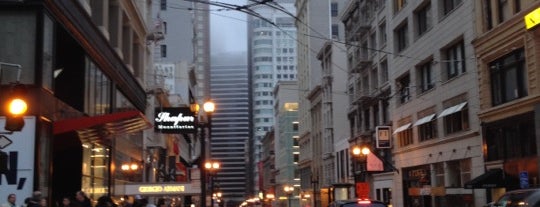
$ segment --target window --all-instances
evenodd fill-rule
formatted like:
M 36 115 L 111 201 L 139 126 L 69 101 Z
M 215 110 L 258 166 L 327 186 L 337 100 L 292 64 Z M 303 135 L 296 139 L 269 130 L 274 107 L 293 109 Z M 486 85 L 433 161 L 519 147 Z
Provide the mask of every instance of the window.
M 160 0 L 160 9 L 163 10 L 167 10 L 167 0 Z
M 486 135 L 484 135 L 490 139 L 486 139 L 487 153 L 487 161 L 491 161 L 537 156 L 535 125 L 534 116 L 534 112 L 530 112 L 528 113 L 522 114 L 498 121 L 486 124 Z
M 509 54 L 490 63 L 489 65 L 491 84 L 492 102 L 493 106 L 499 105 L 520 98 L 527 96 L 526 75 L 525 60 L 523 47 Z
M 398 141 L 400 143 L 398 143 L 400 147 L 404 147 L 413 144 L 413 135 L 412 128 L 409 128 L 397 133 Z
M 161 57 L 167 57 L 167 46 L 165 45 L 161 45 L 160 48 Z
M 379 40 L 380 46 L 381 48 L 385 46 L 387 41 L 386 24 L 385 22 L 384 22 L 379 25 Z
M 446 186 L 444 187 L 451 187 L 456 188 L 460 187 L 462 183 L 461 172 L 460 160 L 454 160 L 456 161 L 451 161 L 447 162 L 448 176 L 448 182 Z
M 463 0 L 440 0 L 440 1 L 443 6 L 443 14 L 446 15 L 455 9 L 462 1 Z
M 385 83 L 388 82 L 389 78 L 388 69 L 388 64 L 386 59 L 382 61 L 381 61 L 380 65 L 381 79 L 381 83 Z
M 443 187 L 445 186 L 444 171 L 444 163 L 442 162 L 438 163 L 434 163 L 433 165 L 434 179 L 435 177 L 433 185 L 436 187 Z
M 331 5 L 331 16 L 333 17 L 337 17 L 338 15 L 338 3 L 336 2 L 332 2 Z
M 436 119 L 431 119 L 431 120 L 425 123 L 418 125 L 418 133 L 419 141 L 425 141 L 433 139 L 437 137 L 437 124 Z M 430 118 L 428 117 L 423 117 L 426 118 Z M 434 116 L 429 115 L 432 117 Z
M 409 101 L 411 96 L 410 93 L 410 79 L 409 74 L 406 74 L 406 75 L 400 78 L 397 82 L 397 87 L 399 91 L 399 103 L 403 104 Z
M 394 12 L 397 12 L 404 8 L 404 7 L 406 4 L 406 0 L 394 0 Z
M 395 29 L 394 33 L 395 33 L 397 53 L 402 51 L 406 48 L 408 47 L 408 34 L 407 36 L 408 31 L 408 27 L 407 23 L 402 24 L 402 25 Z
M 464 45 L 463 41 L 460 41 L 460 42 L 454 45 L 453 45 L 444 51 L 444 56 L 446 64 L 445 63 L 446 69 L 446 74 L 447 80 L 453 78 L 466 71 L 465 64 Z
M 369 47 L 372 48 L 377 48 L 376 33 L 374 30 L 370 35 L 369 40 Z M 376 50 L 370 50 L 370 52 L 371 56 L 377 55 L 376 54 Z
M 417 27 L 417 36 L 420 36 L 424 34 L 429 29 L 432 27 L 432 21 L 431 6 L 429 3 L 419 8 L 415 13 L 415 15 Z
M 370 82 L 371 88 L 372 91 L 377 91 L 379 87 L 377 86 L 379 85 L 378 78 L 378 72 L 377 67 L 373 67 L 371 71 L 370 77 L 371 83 Z
M 483 3 L 483 10 L 485 21 L 485 25 L 484 25 L 486 30 L 489 30 L 493 28 L 492 8 L 491 4 L 491 0 L 484 0 Z
M 332 38 L 337 39 L 339 38 L 339 26 L 336 24 L 332 24 L 331 30 L 332 34 Z
M 166 34 L 167 34 L 167 22 L 163 22 L 163 33 Z
M 417 70 L 418 70 L 419 79 L 419 86 L 420 92 L 425 92 L 433 88 L 434 86 L 434 81 L 431 64 L 431 60 L 419 66 Z
M 444 120 L 445 132 L 446 134 L 450 134 L 461 131 L 466 130 L 469 128 L 469 123 L 468 110 L 465 105 L 463 109 L 454 113 L 444 116 Z
M 369 130 L 370 128 L 370 119 L 371 121 L 370 113 L 370 109 L 368 108 L 363 111 L 364 127 L 365 130 Z
M 499 9 L 498 16 L 498 23 L 501 23 L 507 20 L 512 16 L 512 12 L 510 8 L 508 0 L 498 0 L 498 11 Z

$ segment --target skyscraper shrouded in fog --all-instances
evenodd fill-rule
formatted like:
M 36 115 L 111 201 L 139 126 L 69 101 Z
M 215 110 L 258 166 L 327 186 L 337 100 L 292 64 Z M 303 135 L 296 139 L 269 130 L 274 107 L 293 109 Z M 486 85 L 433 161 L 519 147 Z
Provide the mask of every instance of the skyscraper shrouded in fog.
M 226 206 L 230 206 L 235 202 L 243 201 L 245 197 L 248 177 L 246 167 L 246 158 L 248 147 L 247 145 L 250 134 L 249 99 L 249 80 L 246 53 L 236 53 L 218 54 L 212 56 L 212 64 L 210 74 L 210 93 L 212 100 L 216 105 L 216 110 L 212 116 L 212 124 L 210 144 L 210 159 L 221 162 L 221 167 L 214 179 L 214 184 L 215 189 L 219 188 L 223 195 L 223 200 Z

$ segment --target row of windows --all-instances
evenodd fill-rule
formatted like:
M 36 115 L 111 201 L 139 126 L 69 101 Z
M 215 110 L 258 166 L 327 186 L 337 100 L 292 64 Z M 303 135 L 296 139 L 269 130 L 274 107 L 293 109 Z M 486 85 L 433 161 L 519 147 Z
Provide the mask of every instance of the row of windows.
M 281 79 L 279 80 L 283 79 L 294 80 L 295 78 L 295 74 L 277 74 L 277 79 Z
M 255 105 L 273 105 L 273 100 L 262 100 L 260 101 L 255 101 Z
M 277 36 L 283 38 L 292 37 L 296 37 L 296 31 L 289 31 L 285 32 L 279 31 L 275 31 L 275 36 Z M 273 36 L 273 32 L 271 31 L 257 31 L 253 32 L 253 34 L 255 37 L 263 36 L 262 37 L 268 36 L 266 37 L 271 37 Z
M 453 113 L 442 116 L 444 134 L 449 135 L 458 132 L 464 131 L 469 129 L 469 112 L 467 108 L 463 106 L 460 110 Z M 418 141 L 421 142 L 434 139 L 438 137 L 437 122 L 439 119 L 434 116 L 435 115 L 431 115 L 423 118 L 432 119 L 417 125 L 418 131 Z M 414 144 L 414 137 L 413 132 L 412 123 L 408 123 L 408 124 L 398 127 L 396 136 L 397 140 L 398 147 L 405 147 Z M 440 114 L 439 117 L 440 119 L 442 114 Z
M 398 88 L 398 104 L 404 104 L 411 100 L 412 93 L 412 89 L 416 89 L 417 94 L 422 94 L 434 88 L 438 77 L 442 77 L 440 81 L 447 81 L 456 77 L 466 72 L 466 64 L 464 43 L 462 40 L 442 50 L 441 51 L 441 58 L 445 60 L 440 64 L 443 69 L 438 71 L 442 71 L 440 75 L 436 76 L 434 75 L 433 60 L 429 59 L 417 65 L 415 71 L 415 80 L 411 81 L 411 74 L 407 72 L 396 80 L 396 84 Z M 417 84 L 410 84 L 414 81 Z
M 413 31 L 416 39 L 426 33 L 432 28 L 433 24 L 432 6 L 429 0 L 427 3 L 421 5 L 413 11 L 413 17 L 414 27 Z M 407 48 L 410 44 L 409 31 L 409 25 L 407 19 L 394 29 L 396 48 L 396 52 L 400 52 Z M 461 4 L 463 0 L 439 0 L 440 9 L 443 16 L 447 15 Z M 406 6 L 407 2 L 406 0 L 394 0 L 394 11 L 397 12 L 401 10 Z
M 273 92 L 269 92 L 266 91 L 262 92 L 255 92 L 255 96 L 273 96 Z

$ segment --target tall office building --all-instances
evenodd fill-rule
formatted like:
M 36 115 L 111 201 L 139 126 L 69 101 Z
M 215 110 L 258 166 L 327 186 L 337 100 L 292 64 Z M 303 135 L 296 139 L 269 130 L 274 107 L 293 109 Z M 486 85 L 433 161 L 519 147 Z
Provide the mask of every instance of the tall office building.
M 216 104 L 216 110 L 212 116 L 211 128 L 210 151 L 210 159 L 221 162 L 221 167 L 214 179 L 213 185 L 221 191 L 223 200 L 225 206 L 237 206 L 241 203 L 236 203 L 244 200 L 247 191 L 246 156 L 248 147 L 246 147 L 250 135 L 249 98 L 250 100 L 248 67 L 245 53 L 239 52 L 237 53 L 217 54 L 212 56 L 212 63 L 210 79 L 210 94 L 214 103 Z
M 253 102 L 253 133 L 254 137 L 251 143 L 253 152 L 251 164 L 257 165 L 261 159 L 262 148 L 261 141 L 265 135 L 274 125 L 273 93 L 274 87 L 279 80 L 296 80 L 296 28 L 294 22 L 295 9 L 293 0 L 276 0 L 274 4 L 263 4 L 252 7 L 252 9 L 264 18 L 260 18 L 249 16 L 248 20 L 250 24 L 248 36 L 250 40 L 250 67 L 252 72 Z M 259 173 L 257 168 L 253 166 L 253 192 L 259 192 Z

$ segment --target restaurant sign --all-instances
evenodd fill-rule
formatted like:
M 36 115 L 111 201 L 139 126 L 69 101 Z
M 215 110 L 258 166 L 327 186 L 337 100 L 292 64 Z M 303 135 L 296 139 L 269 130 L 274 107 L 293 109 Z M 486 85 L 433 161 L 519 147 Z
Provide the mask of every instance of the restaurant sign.
M 156 132 L 165 133 L 173 133 L 177 134 L 184 133 L 196 133 L 196 119 L 194 114 L 189 107 L 159 107 L 155 109 L 154 128 Z

